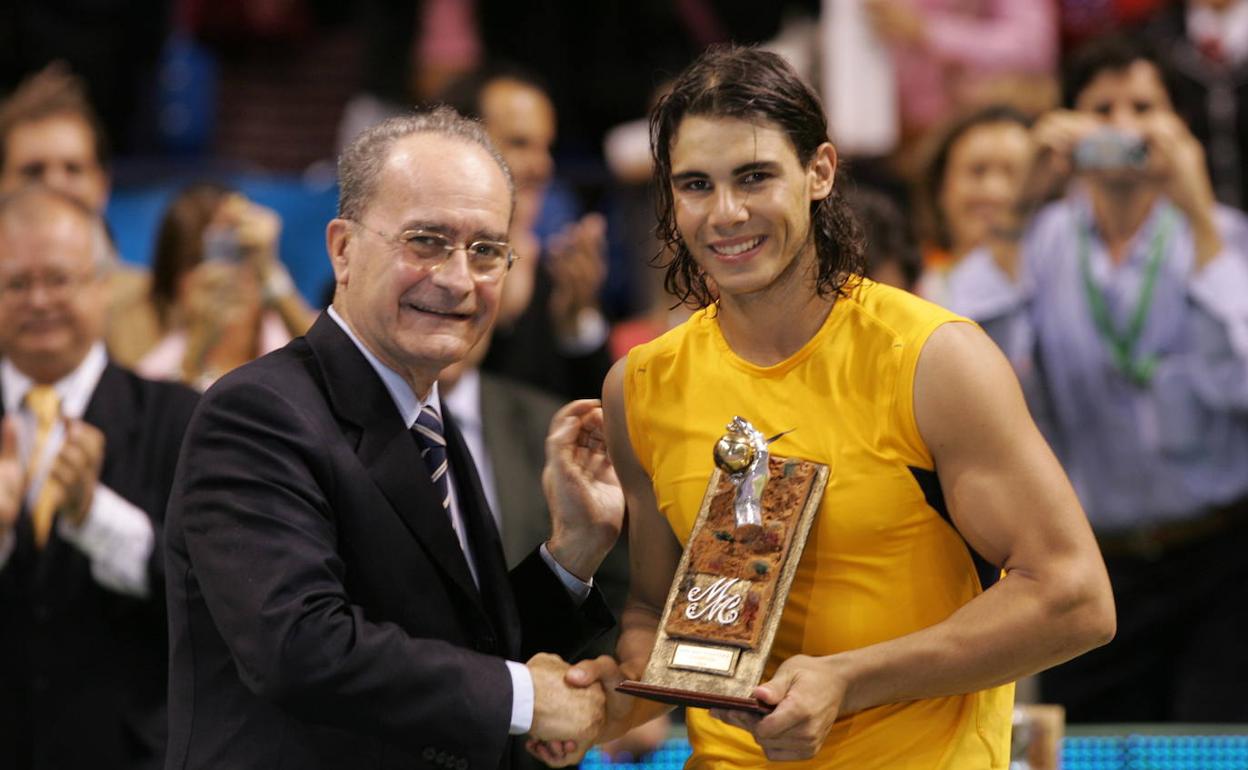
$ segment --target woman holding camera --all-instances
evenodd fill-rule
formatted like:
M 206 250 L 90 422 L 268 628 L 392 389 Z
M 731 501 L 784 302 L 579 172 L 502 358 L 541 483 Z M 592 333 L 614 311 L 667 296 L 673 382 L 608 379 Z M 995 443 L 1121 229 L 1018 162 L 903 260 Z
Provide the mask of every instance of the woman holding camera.
M 227 371 L 279 347 L 306 330 L 314 315 L 297 293 L 276 252 L 281 223 L 277 214 L 222 186 L 202 182 L 184 189 L 169 206 L 158 231 L 149 301 L 162 335 L 134 367 L 146 377 L 179 380 L 202 390 Z

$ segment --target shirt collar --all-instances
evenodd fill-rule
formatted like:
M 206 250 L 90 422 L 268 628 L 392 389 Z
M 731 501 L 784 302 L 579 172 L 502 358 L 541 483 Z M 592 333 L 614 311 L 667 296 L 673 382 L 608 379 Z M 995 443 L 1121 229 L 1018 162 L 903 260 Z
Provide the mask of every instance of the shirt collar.
M 97 386 L 108 361 L 103 342 L 95 342 L 76 368 L 64 377 L 52 385 L 60 398 L 62 415 L 74 419 L 81 419 Z M 3 391 L 3 401 L 6 414 L 18 413 L 27 393 L 34 384 L 34 380 L 20 370 L 8 359 L 0 360 L 0 387 Z
M 454 386 L 448 390 L 445 396 L 445 406 L 450 410 L 461 427 L 480 426 L 481 422 L 480 411 L 480 373 L 478 369 L 472 368 L 464 372 Z
M 357 336 L 331 304 L 327 311 L 328 315 L 347 335 L 366 359 L 383 382 L 407 428 L 412 428 L 423 406 L 431 406 L 440 416 L 442 412 L 440 402 L 437 383 L 435 382 L 427 399 L 422 402 L 404 378 L 377 358 Z

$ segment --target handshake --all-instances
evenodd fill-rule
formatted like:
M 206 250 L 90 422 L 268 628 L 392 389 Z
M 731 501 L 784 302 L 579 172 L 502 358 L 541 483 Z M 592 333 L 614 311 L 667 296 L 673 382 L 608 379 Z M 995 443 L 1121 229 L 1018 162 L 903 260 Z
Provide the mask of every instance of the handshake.
M 550 766 L 559 767 L 577 763 L 593 745 L 611 740 L 626 732 L 634 699 L 616 692 L 615 688 L 622 678 L 618 664 L 609 656 L 604 656 L 572 666 L 553 654 L 541 653 L 526 662 L 534 683 L 534 712 L 527 748 L 530 753 Z

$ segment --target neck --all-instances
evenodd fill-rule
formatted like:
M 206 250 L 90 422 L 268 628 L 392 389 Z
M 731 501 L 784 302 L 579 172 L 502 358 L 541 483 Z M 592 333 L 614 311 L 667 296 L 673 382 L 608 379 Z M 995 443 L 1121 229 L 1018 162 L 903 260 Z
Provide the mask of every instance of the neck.
M 769 366 L 782 362 L 802 348 L 821 328 L 833 306 L 836 297 L 820 297 L 812 288 L 803 293 L 793 292 L 791 296 L 780 299 L 774 296 L 725 296 L 720 299 L 718 322 L 728 344 L 736 354 L 755 365 Z
M 1091 193 L 1094 221 L 1113 261 L 1118 264 L 1125 258 L 1131 241 L 1147 219 L 1159 193 L 1144 184 L 1120 185 L 1101 184 L 1092 187 Z

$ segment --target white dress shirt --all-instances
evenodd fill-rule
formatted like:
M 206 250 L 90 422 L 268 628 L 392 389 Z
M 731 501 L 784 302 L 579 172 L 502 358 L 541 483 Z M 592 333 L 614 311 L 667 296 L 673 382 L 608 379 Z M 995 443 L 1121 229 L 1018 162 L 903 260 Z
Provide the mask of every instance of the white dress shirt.
M 82 551 L 90 560 L 92 575 L 102 586 L 122 594 L 145 597 L 149 594 L 148 564 L 154 545 L 154 532 L 151 521 L 143 511 L 103 484 L 97 482 L 90 510 L 81 526 L 76 528 L 59 516 L 56 525 L 59 536 Z M 52 463 L 65 442 L 64 422 L 54 424 L 43 449 L 42 457 L 30 458 L 36 430 L 35 417 L 24 404 L 26 394 L 35 383 L 6 359 L 0 361 L 0 387 L 3 391 L 5 413 L 17 419 L 19 454 L 31 470 L 25 496 L 26 510 L 33 510 Z M 59 396 L 62 417 L 78 420 L 82 418 L 107 364 L 107 356 L 102 343 L 95 343 L 76 369 L 52 386 Z M 0 541 L 0 568 L 7 564 L 15 545 L 15 534 L 10 530 Z

